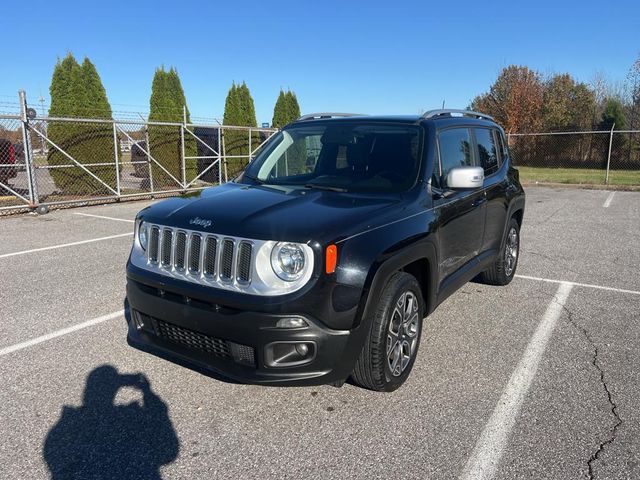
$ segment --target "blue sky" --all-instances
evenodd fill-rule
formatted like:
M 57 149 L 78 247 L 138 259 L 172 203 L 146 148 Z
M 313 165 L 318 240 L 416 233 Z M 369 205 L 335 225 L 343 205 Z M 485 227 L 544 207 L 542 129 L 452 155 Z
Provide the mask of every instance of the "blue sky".
M 0 96 L 5 101 L 15 98 L 17 90 L 24 87 L 32 104 L 41 93 L 46 99 L 55 60 L 70 51 L 80 59 L 87 55 L 98 68 L 114 110 L 147 110 L 153 71 L 159 64 L 178 68 L 192 115 L 204 117 L 222 116 L 224 99 L 232 81 L 246 81 L 255 99 L 258 122 L 270 122 L 274 102 L 281 87 L 295 90 L 303 112 L 340 111 L 371 113 L 412 113 L 440 106 L 444 98 L 448 107 L 465 107 L 475 95 L 486 90 L 502 68 L 511 63 L 527 65 L 544 73 L 569 72 L 581 81 L 589 81 L 597 70 L 603 72 L 612 80 L 622 81 L 634 60 L 640 55 L 640 1 L 540 1 L 530 2 L 450 1 L 446 2 L 412 1 L 243 1 L 224 2 L 156 1 L 65 2 L 12 0 L 3 6 L 3 31 L 4 43 L 0 81 Z

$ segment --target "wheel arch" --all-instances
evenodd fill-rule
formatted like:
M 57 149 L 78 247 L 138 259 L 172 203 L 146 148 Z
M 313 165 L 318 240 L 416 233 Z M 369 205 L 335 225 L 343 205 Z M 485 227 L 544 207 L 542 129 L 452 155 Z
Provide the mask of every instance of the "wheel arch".
M 426 239 L 403 248 L 393 254 L 374 264 L 369 272 L 356 317 L 356 321 L 360 322 L 370 315 L 387 282 L 391 275 L 398 271 L 403 271 L 414 276 L 420 285 L 423 298 L 426 304 L 426 314 L 432 313 L 436 305 L 437 259 L 435 246 L 430 240 Z

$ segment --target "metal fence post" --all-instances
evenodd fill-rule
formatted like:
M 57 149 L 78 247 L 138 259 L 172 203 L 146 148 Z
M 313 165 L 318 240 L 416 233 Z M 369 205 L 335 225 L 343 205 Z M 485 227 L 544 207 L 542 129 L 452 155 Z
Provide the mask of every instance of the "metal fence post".
M 222 146 L 223 156 L 224 170 L 224 174 L 225 182 L 229 181 L 228 180 L 227 173 L 226 146 L 225 148 L 225 135 L 223 131 L 222 136 Z M 220 165 L 219 168 L 222 168 L 222 165 Z
M 23 141 L 23 152 L 25 160 L 25 170 L 27 174 L 27 179 L 29 194 L 29 200 L 33 206 L 38 206 L 39 201 L 35 179 L 35 171 L 28 131 L 29 127 L 29 119 L 27 113 L 27 105 L 26 94 L 24 90 L 19 90 L 19 94 L 21 114 L 22 133 Z
M 149 183 L 150 193 L 152 194 L 154 193 L 154 189 L 152 169 L 151 161 L 149 157 L 151 153 L 151 147 L 149 139 L 149 135 L 148 126 L 146 124 L 145 129 L 146 149 L 148 153 L 147 158 L 149 174 Z
M 120 198 L 121 191 L 120 188 L 120 179 L 119 156 L 119 145 L 117 135 L 116 125 L 114 121 L 112 124 L 113 129 L 114 151 L 115 165 L 116 183 L 116 187 L 117 197 Z
M 609 177 L 610 165 L 612 146 L 613 135 L 615 126 L 615 123 L 613 123 L 610 133 L 609 145 L 608 150 L 607 163 L 605 179 L 605 184 L 609 185 Z
M 222 137 L 221 129 L 222 130 L 221 124 L 218 128 L 217 136 L 218 136 L 217 148 L 218 152 L 218 175 L 219 185 L 223 184 L 222 183 L 222 141 L 221 139 Z
M 183 105 L 183 124 L 180 128 L 181 138 L 181 143 L 182 165 L 182 174 L 183 188 L 186 188 L 187 183 L 186 172 L 186 168 L 185 145 L 184 130 L 186 127 L 186 105 Z

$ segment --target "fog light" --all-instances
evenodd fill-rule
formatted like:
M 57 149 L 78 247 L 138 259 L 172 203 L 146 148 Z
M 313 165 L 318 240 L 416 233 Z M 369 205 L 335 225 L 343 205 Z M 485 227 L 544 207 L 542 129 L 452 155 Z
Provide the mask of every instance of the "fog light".
M 301 365 L 312 362 L 315 357 L 316 351 L 315 343 L 311 342 L 276 342 L 268 345 L 265 349 L 265 361 L 268 366 L 273 367 L 287 367 Z
M 302 318 L 298 317 L 288 317 L 286 318 L 279 319 L 276 325 L 277 328 L 286 328 L 286 329 L 307 327 L 308 325 L 306 321 Z

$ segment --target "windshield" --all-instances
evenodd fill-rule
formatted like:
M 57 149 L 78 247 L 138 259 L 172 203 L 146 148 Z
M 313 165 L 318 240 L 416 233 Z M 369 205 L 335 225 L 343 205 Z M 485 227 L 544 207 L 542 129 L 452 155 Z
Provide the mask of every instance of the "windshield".
M 247 169 L 244 176 L 260 183 L 353 192 L 402 192 L 410 188 L 415 182 L 419 166 L 420 144 L 420 131 L 418 126 L 377 124 L 350 124 L 342 122 L 338 124 L 312 125 L 299 125 L 283 130 L 267 143 Z

